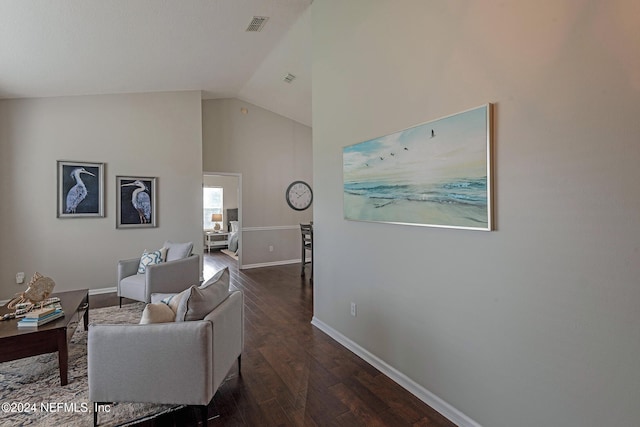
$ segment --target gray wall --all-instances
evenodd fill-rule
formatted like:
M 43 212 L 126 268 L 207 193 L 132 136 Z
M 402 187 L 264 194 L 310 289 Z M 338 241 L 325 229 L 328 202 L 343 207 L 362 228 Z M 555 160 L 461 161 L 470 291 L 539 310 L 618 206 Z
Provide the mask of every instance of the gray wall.
M 285 200 L 285 190 L 293 180 L 303 180 L 312 185 L 311 128 L 251 104 L 235 99 L 218 99 L 202 101 L 203 129 L 203 170 L 242 174 L 242 266 L 247 267 L 294 261 L 300 259 L 300 223 L 309 222 L 313 217 L 313 207 L 301 212 L 291 210 Z M 247 114 L 241 113 L 241 108 L 247 108 Z M 269 252 L 269 246 L 273 246 L 273 251 Z
M 35 270 L 56 280 L 56 290 L 109 288 L 116 285 L 117 260 L 139 256 L 143 250 L 159 248 L 165 240 L 194 241 L 194 252 L 202 253 L 202 192 L 201 97 L 199 92 L 91 96 L 0 101 L 0 237 L 0 299 L 6 299 L 26 288 L 15 284 L 15 272 L 25 271 L 27 282 Z M 105 218 L 56 219 L 56 160 L 105 162 Z M 116 229 L 115 175 L 157 177 L 158 229 Z
M 315 192 L 316 256 L 315 317 L 484 426 L 640 426 L 640 192 L 640 143 L 640 32 L 636 1 L 597 2 L 558 1 L 541 3 L 489 1 L 456 2 L 325 0 L 313 3 L 313 153 Z M 495 232 L 481 232 L 354 222 L 342 220 L 342 147 L 489 102 L 495 103 Z M 350 301 L 358 303 L 358 316 L 349 316 Z

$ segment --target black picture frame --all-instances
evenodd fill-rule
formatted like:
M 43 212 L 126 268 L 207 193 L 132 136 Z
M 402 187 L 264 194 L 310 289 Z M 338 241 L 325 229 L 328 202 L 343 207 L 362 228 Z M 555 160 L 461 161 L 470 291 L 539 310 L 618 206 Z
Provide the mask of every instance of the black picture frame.
M 156 205 L 157 177 L 120 176 L 116 176 L 116 229 L 137 228 L 153 228 L 157 227 L 157 212 Z

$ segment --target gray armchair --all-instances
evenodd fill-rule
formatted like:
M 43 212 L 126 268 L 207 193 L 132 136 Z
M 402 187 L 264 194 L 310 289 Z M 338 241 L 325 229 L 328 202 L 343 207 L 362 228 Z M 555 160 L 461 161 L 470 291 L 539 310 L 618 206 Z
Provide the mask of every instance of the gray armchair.
M 118 261 L 118 274 L 117 293 L 120 298 L 120 308 L 122 304 L 122 297 L 150 303 L 152 293 L 178 293 L 193 285 L 198 285 L 200 278 L 200 266 L 199 255 L 193 254 L 185 258 L 147 266 L 144 274 L 137 274 L 140 258 Z
M 243 293 L 238 290 L 232 290 L 226 299 L 201 320 L 150 324 L 119 324 L 115 325 L 93 324 L 89 326 L 88 339 L 88 377 L 90 401 L 96 403 L 123 402 L 145 402 L 161 404 L 191 405 L 200 407 L 203 427 L 207 425 L 207 406 L 237 360 L 240 373 L 243 344 Z M 97 413 L 94 413 L 94 425 L 97 424 Z

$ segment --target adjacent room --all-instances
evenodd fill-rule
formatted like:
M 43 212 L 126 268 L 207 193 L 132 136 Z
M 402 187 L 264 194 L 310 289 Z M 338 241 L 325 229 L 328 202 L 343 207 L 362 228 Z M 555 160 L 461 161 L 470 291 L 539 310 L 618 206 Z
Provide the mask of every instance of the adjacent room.
M 506 3 L 499 0 L 456 2 L 341 0 L 28 1 L 0 1 L 0 366 L 0 425 L 416 426 L 507 427 L 640 426 L 640 224 L 640 6 L 631 0 Z

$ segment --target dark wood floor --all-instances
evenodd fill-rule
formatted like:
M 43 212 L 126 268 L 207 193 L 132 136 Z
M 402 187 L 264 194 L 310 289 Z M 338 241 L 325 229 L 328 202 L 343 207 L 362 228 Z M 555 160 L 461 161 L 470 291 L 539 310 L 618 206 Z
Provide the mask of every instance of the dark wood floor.
M 231 281 L 245 294 L 245 344 L 242 359 L 242 374 L 238 377 L 236 367 L 231 371 L 228 379 L 219 389 L 209 407 L 210 420 L 208 426 L 447 426 L 454 426 L 452 423 L 374 368 L 310 324 L 313 313 L 313 288 L 308 279 L 300 278 L 300 265 L 290 265 L 238 270 L 236 262 L 222 253 L 213 252 L 204 256 L 204 275 L 206 279 L 227 265 L 230 269 Z M 137 426 L 198 426 L 196 413 L 188 408 L 150 421 L 140 422 Z M 115 294 L 91 296 L 91 307 L 117 305 Z

